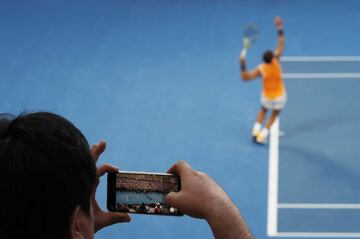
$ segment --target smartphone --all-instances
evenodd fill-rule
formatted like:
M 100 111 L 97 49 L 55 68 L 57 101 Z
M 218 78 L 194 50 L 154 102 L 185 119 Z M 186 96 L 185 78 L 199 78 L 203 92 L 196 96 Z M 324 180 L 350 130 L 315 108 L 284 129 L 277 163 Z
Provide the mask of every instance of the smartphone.
M 108 173 L 107 184 L 107 207 L 109 211 L 123 212 L 128 213 L 136 213 L 154 215 L 164 215 L 179 216 L 183 215 L 178 209 L 170 206 L 165 203 L 165 198 L 168 193 L 173 191 L 176 192 L 180 191 L 181 186 L 179 176 L 171 174 L 161 173 L 137 172 L 121 171 L 116 173 Z

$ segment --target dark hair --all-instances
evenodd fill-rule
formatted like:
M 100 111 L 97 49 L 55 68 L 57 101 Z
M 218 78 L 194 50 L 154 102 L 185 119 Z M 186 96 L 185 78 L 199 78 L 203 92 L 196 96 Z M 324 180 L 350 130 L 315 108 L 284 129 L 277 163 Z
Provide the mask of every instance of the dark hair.
M 90 210 L 90 198 L 94 189 L 96 177 L 96 169 L 87 140 L 79 130 L 69 121 L 58 115 L 45 112 L 37 112 L 14 117 L 8 114 L 0 114 L 0 193 L 0 233 L 7 238 L 63 238 L 67 236 L 69 231 L 71 216 L 74 209 L 79 206 L 88 214 Z
M 264 63 L 271 63 L 272 60 L 274 56 L 274 53 L 270 50 L 266 50 L 268 51 L 265 51 L 263 55 L 263 59 Z

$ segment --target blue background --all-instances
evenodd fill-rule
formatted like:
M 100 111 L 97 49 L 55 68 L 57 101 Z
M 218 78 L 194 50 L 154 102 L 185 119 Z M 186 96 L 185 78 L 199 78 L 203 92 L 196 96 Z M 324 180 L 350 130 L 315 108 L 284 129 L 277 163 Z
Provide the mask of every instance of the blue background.
M 196 169 L 207 172 L 221 184 L 241 210 L 256 238 L 266 238 L 266 227 L 268 148 L 254 145 L 250 139 L 251 128 L 259 106 L 260 80 L 247 85 L 239 77 L 238 55 L 242 46 L 242 29 L 249 21 L 257 24 L 261 32 L 259 40 L 248 52 L 248 67 L 253 67 L 260 63 L 261 52 L 276 47 L 276 33 L 273 23 L 274 15 L 281 15 L 285 21 L 286 47 L 285 55 L 359 55 L 360 1 L 284 1 L 254 1 L 189 1 L 67 0 L 57 1 L 35 0 L 30 1 L 12 0 L 0 0 L 0 111 L 16 114 L 25 111 L 45 110 L 64 115 L 83 131 L 91 144 L 105 138 L 109 145 L 101 160 L 117 165 L 124 170 L 165 172 L 176 160 L 185 159 Z M 318 201 L 316 192 L 326 195 L 332 191 L 326 180 L 335 176 L 334 171 L 346 178 L 345 182 L 350 188 L 346 196 L 349 203 L 360 202 L 357 184 L 359 177 L 358 162 L 341 160 L 349 156 L 359 158 L 356 148 L 359 143 L 359 104 L 354 100 L 360 85 L 353 81 L 348 95 L 343 88 L 324 96 L 322 87 L 326 82 L 316 82 L 297 88 L 298 81 L 288 82 L 289 96 L 288 112 L 282 118 L 283 128 L 287 134 L 281 139 L 280 158 L 291 158 L 285 165 L 280 159 L 280 199 L 289 202 L 306 200 L 304 189 L 310 188 L 311 202 Z M 205 221 L 184 217 L 178 218 L 133 215 L 131 223 L 112 226 L 97 233 L 96 238 L 211 238 L 212 234 Z M 347 128 L 346 134 L 339 129 L 345 146 L 334 148 L 336 132 L 325 134 L 322 127 L 339 121 Z M 291 178 L 291 172 L 311 172 L 313 164 L 328 172 L 321 175 L 315 170 L 313 178 L 323 177 L 316 188 L 316 182 Z M 106 199 L 105 181 L 101 182 L 97 197 L 104 208 Z M 281 228 L 307 229 L 307 225 L 299 228 L 292 215 Z M 311 107 L 313 101 L 304 98 L 304 89 L 309 89 L 308 94 L 313 98 L 321 97 L 316 110 Z M 351 106 L 354 111 L 349 119 L 341 109 Z M 337 96 L 345 106 L 328 106 Z M 304 130 L 311 132 L 312 143 L 305 138 Z M 334 87 L 345 86 L 341 81 L 333 81 Z M 334 167 L 329 172 L 325 167 Z M 317 109 L 324 109 L 325 115 Z

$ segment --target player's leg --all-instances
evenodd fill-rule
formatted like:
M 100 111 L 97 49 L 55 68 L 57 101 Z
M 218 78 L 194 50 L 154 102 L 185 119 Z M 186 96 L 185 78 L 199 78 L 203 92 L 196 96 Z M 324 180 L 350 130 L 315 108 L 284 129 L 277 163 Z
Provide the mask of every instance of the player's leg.
M 258 134 L 260 133 L 262 124 L 263 124 L 267 111 L 268 110 L 264 107 L 261 107 L 260 111 L 258 112 L 257 119 L 253 127 L 252 132 L 252 136 L 254 140 L 255 140 Z
M 264 104 L 262 105 L 266 105 L 268 109 L 269 109 L 273 110 L 265 126 L 260 132 L 256 138 L 256 142 L 261 144 L 265 144 L 271 127 L 285 105 L 287 98 L 286 94 L 283 94 L 285 95 L 279 97 L 274 100 L 266 99 L 264 96 Z
M 267 124 L 266 122 L 266 127 L 269 131 L 271 127 L 272 126 L 276 119 L 279 115 L 280 114 L 280 110 L 278 110 L 274 109 L 271 114 L 269 118 Z
M 271 114 L 266 125 L 261 131 L 256 138 L 256 142 L 261 144 L 265 144 L 266 142 L 266 140 L 269 134 L 270 129 L 272 125 L 276 119 L 279 115 L 280 114 L 280 110 L 278 110 L 274 109 Z

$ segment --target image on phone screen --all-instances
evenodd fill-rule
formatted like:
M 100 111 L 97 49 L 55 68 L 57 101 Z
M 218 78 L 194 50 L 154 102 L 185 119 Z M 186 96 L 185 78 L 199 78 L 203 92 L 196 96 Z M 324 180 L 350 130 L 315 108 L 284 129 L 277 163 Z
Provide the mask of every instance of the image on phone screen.
M 135 172 L 120 172 L 118 173 L 110 173 L 108 176 L 108 209 L 111 211 L 159 215 L 171 215 L 178 216 L 183 214 L 176 208 L 170 206 L 165 203 L 165 198 L 168 193 L 173 191 L 177 193 L 180 189 L 180 181 L 178 175 L 153 173 Z

